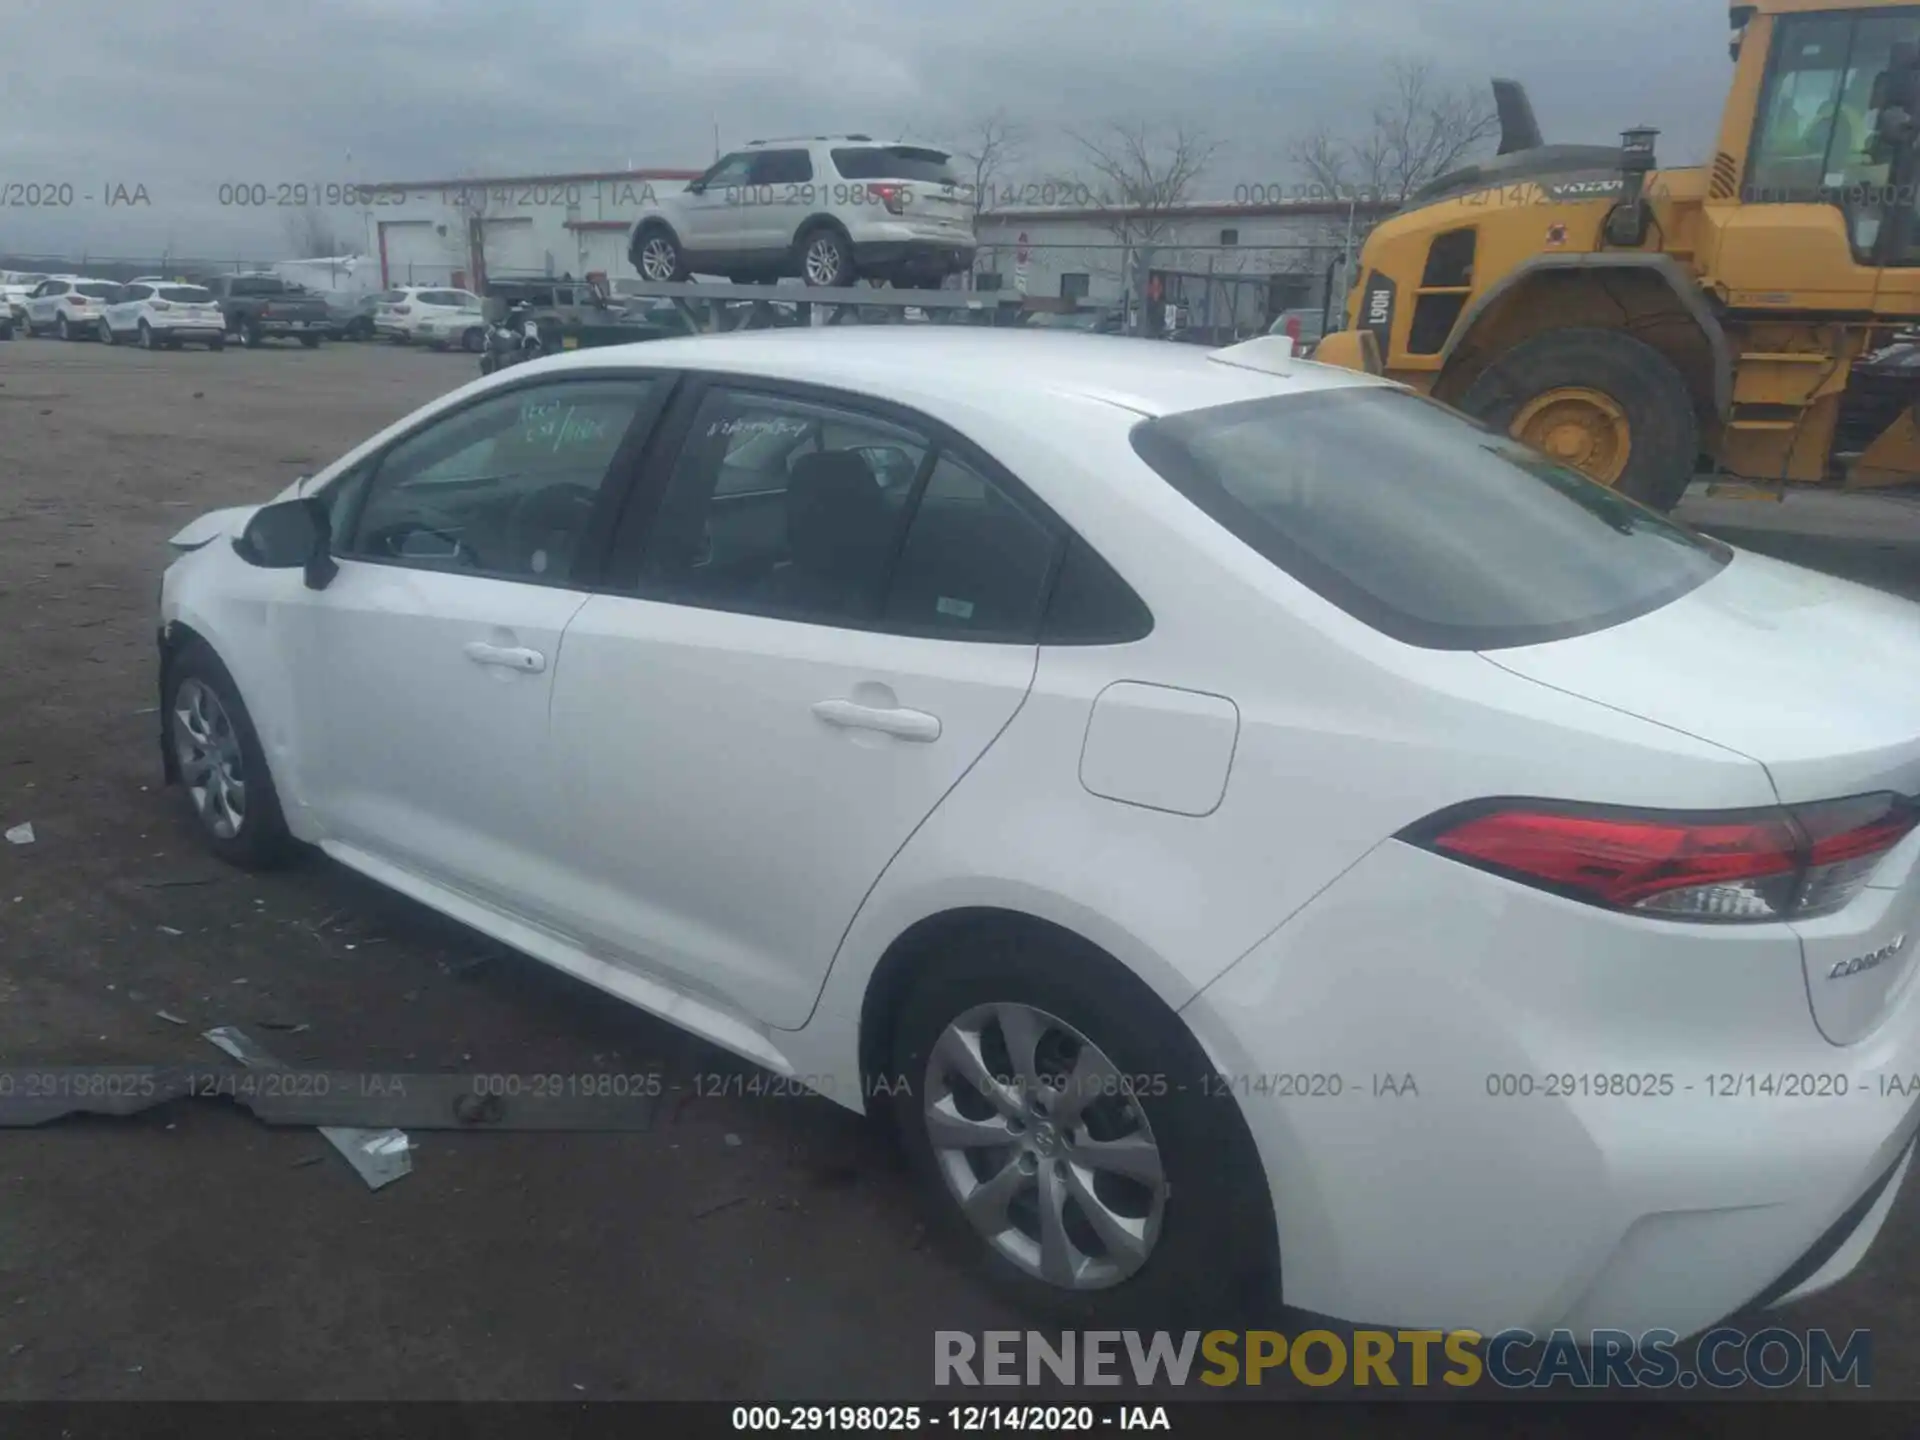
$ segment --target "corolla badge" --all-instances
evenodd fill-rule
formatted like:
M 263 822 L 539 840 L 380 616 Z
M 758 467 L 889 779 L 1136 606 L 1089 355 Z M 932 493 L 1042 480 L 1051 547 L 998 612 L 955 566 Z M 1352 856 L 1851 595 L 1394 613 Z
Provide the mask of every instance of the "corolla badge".
M 1829 980 L 1849 977 L 1875 968 L 1896 957 L 1904 949 L 1908 936 L 1904 932 L 1890 942 L 1868 953 L 1835 963 L 1828 973 Z

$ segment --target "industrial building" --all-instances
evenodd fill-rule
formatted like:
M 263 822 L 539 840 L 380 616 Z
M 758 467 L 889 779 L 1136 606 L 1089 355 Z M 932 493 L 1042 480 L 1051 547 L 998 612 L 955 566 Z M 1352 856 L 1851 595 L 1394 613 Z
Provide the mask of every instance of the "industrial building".
M 1145 271 L 1147 300 L 1176 307 L 1180 323 L 1246 330 L 1286 310 L 1322 306 L 1333 270 L 1373 223 L 1397 208 L 1389 203 L 1314 201 L 1252 204 L 1194 202 L 1150 211 L 1097 206 L 999 209 L 980 214 L 976 229 L 979 246 L 972 283 L 979 289 L 1018 290 L 1030 295 L 1078 298 L 1097 304 L 1123 303 L 1134 277 Z
M 611 276 L 627 273 L 626 240 L 635 218 L 654 208 L 661 189 L 676 188 L 703 172 L 699 169 L 652 168 L 539 176 L 475 177 L 365 185 L 359 197 L 368 253 L 379 259 L 382 286 L 426 284 L 478 289 L 489 279 L 604 272 Z

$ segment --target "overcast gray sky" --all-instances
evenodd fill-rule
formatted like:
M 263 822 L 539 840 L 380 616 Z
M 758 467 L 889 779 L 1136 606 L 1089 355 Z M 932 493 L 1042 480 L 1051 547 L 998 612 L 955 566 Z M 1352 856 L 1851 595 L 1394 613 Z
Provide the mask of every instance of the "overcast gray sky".
M 1481 86 L 1494 74 L 1525 81 L 1548 139 L 1610 143 L 1627 124 L 1657 124 L 1666 163 L 1697 163 L 1713 137 L 1728 78 L 1726 6 L 1718 0 L 1616 0 L 1595 7 L 1522 0 L 932 0 L 705 0 L 679 5 L 633 0 L 0 0 L 0 251 L 88 245 L 96 255 L 148 257 L 171 243 L 175 254 L 264 258 L 286 252 L 285 216 L 218 205 L 221 182 L 356 182 L 706 164 L 723 147 L 768 134 L 854 130 L 957 142 L 977 118 L 1002 107 L 1032 131 L 1025 170 L 1056 175 L 1076 167 L 1068 131 L 1116 119 L 1199 126 L 1223 146 L 1198 198 L 1229 198 L 1236 183 L 1296 183 L 1288 144 L 1318 123 L 1360 131 L 1394 59 L 1426 59 L 1449 83 Z M 72 185 L 72 208 L 21 208 L 15 185 Z M 114 186 L 144 187 L 149 204 L 106 206 Z

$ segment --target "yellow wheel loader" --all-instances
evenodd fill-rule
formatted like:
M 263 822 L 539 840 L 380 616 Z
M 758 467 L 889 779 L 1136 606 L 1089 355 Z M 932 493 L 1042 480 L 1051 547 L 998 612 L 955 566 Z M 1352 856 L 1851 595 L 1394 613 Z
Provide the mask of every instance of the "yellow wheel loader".
M 1920 481 L 1920 348 L 1896 343 L 1920 318 L 1920 2 L 1772 0 L 1731 7 L 1733 78 L 1714 155 L 1702 167 L 1659 169 L 1652 129 L 1626 130 L 1621 146 L 1544 144 L 1524 90 L 1510 80 L 1493 82 L 1502 135 L 1497 157 L 1436 178 L 1366 237 L 1343 328 L 1320 341 L 1314 360 L 1384 374 L 1458 408 L 1648 504 L 1670 509 L 1702 468 L 1747 493 L 1780 496 L 1790 484 L 1887 485 Z

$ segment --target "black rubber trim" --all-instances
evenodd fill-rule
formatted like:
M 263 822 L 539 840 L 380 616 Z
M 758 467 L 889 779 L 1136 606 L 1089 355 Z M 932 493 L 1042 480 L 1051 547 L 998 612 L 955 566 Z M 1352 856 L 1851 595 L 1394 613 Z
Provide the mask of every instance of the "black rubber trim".
M 1893 1163 L 1806 1252 L 1777 1279 L 1750 1302 L 1750 1308 L 1766 1308 L 1810 1278 L 1836 1254 L 1858 1229 L 1913 1149 L 1915 1143 L 1911 1138 Z

